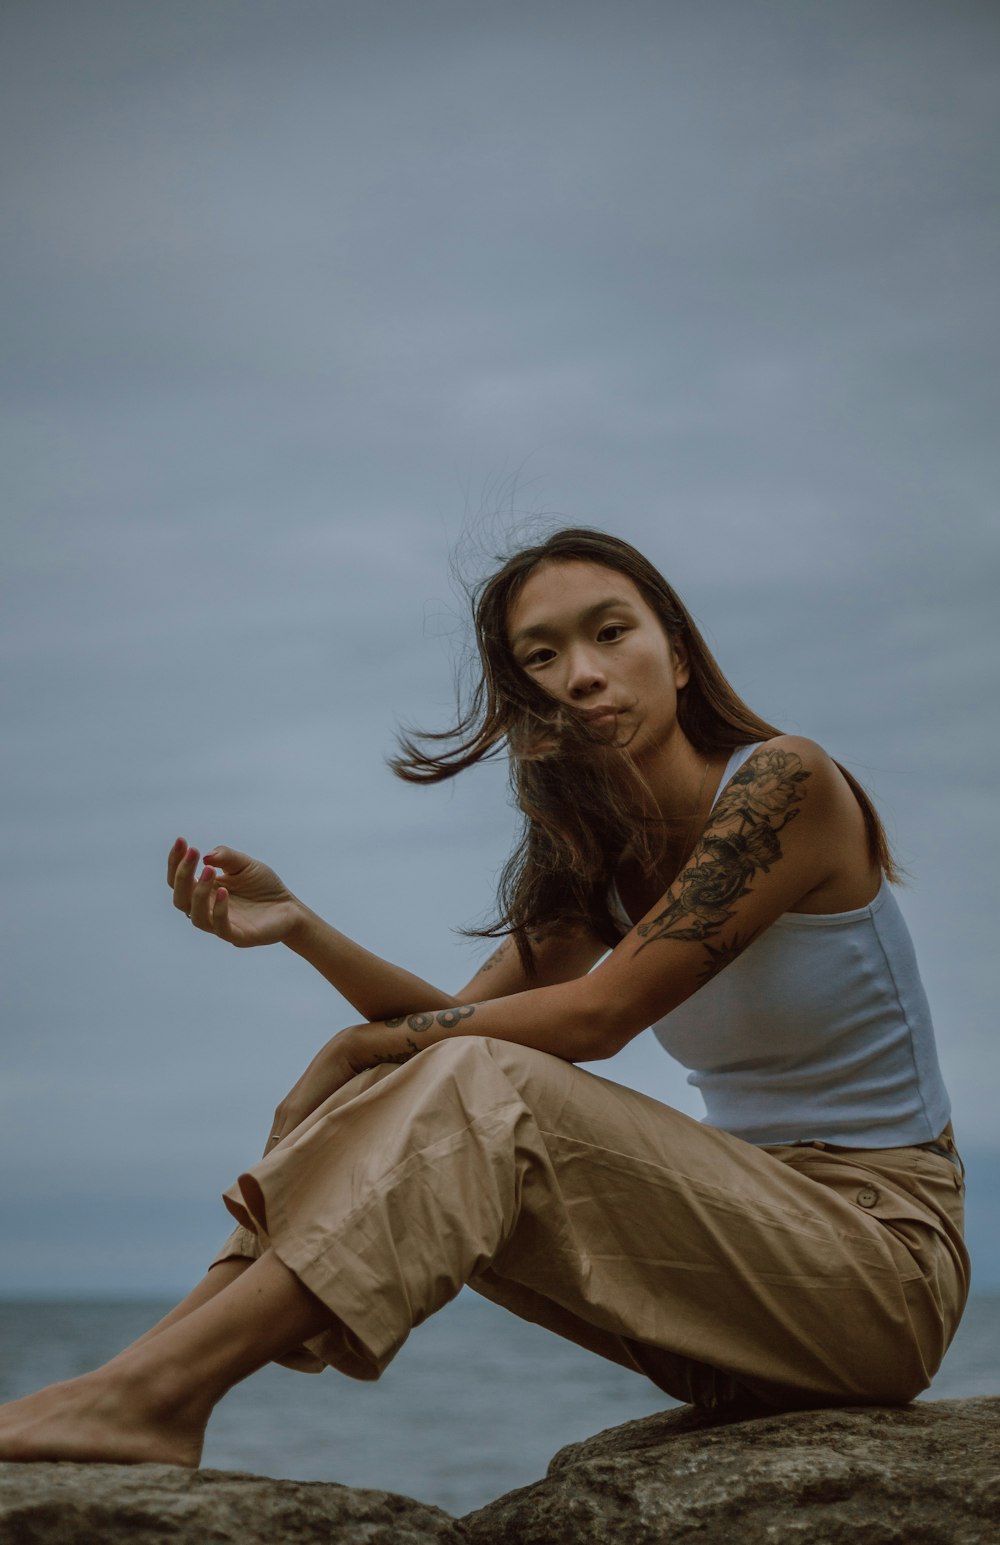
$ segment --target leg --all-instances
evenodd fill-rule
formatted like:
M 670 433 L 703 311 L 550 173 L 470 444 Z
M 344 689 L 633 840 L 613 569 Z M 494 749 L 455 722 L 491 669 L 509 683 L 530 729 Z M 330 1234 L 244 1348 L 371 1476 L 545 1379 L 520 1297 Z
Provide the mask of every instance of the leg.
M 133 1347 L 140 1346 L 209 1301 L 243 1274 L 253 1263 L 253 1257 L 234 1257 L 223 1261 L 212 1267 L 202 1280 L 173 1309 L 133 1343 Z
M 929 1383 L 953 1317 L 959 1261 L 942 1242 L 941 1212 L 916 1201 L 912 1186 L 880 1170 L 874 1207 L 868 1199 L 874 1172 L 826 1155 L 838 1173 L 829 1180 L 543 1053 L 486 1038 L 456 1037 L 335 1097 L 226 1194 L 229 1206 L 330 1309 L 332 1327 L 310 1346 L 324 1361 L 359 1378 L 377 1378 L 413 1328 L 466 1284 L 645 1373 L 670 1391 L 678 1363 L 726 1370 L 740 1385 L 805 1404 L 909 1400 Z
M 66 1460 L 127 1463 L 156 1462 L 196 1467 L 199 1462 L 207 1421 L 215 1404 L 232 1386 L 292 1346 L 316 1336 L 329 1324 L 330 1314 L 270 1250 L 216 1293 L 173 1323 L 126 1349 L 100 1370 L 11 1403 L 0 1410 L 0 1460 Z
M 529 1231 L 515 1230 L 490 1264 L 471 1284 L 492 1299 L 643 1372 L 674 1396 L 712 1406 L 747 1397 L 784 1408 L 862 1402 L 905 1403 L 929 1384 L 958 1321 L 966 1289 L 967 1261 L 956 1228 L 955 1168 L 909 1148 L 875 1153 L 789 1148 L 767 1152 L 691 1120 L 637 1093 L 562 1065 L 535 1079 L 517 1048 L 495 1044 L 493 1053 L 537 1117 L 555 1184 L 544 1204 L 553 1228 L 569 1229 L 571 1251 L 538 1251 Z

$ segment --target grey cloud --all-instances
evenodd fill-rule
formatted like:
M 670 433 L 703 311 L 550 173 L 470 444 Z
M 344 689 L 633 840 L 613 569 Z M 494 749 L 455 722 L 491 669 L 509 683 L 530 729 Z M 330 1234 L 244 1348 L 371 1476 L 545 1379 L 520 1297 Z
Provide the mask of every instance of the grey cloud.
M 234 3 L 14 0 L 0 22 L 0 128 L 8 216 L 0 393 L 4 468 L 4 986 L 10 1049 L 2 1143 L 43 1200 L 65 1172 L 102 1189 L 145 1133 L 179 1186 L 238 1165 L 297 1063 L 353 1013 L 289 959 L 239 956 L 178 931 L 162 879 L 165 846 L 175 834 L 257 850 L 346 929 L 448 987 L 470 973 L 475 951 L 447 931 L 482 916 L 514 828 L 499 767 L 428 792 L 403 788 L 383 766 L 396 720 L 443 727 L 452 712 L 451 657 L 464 638 L 446 568 L 464 519 L 481 547 L 525 510 L 608 526 L 651 553 L 689 601 L 737 685 L 764 714 L 821 740 L 872 783 L 916 878 L 904 895 L 941 1025 L 960 1129 L 993 1143 L 995 959 L 983 920 L 993 915 L 996 622 L 997 137 L 1000 22 L 979 4 L 693 4 L 541 5 Z M 611 1071 L 683 1104 L 690 1091 L 643 1039 Z M 188 1151 L 185 1111 L 211 1136 Z

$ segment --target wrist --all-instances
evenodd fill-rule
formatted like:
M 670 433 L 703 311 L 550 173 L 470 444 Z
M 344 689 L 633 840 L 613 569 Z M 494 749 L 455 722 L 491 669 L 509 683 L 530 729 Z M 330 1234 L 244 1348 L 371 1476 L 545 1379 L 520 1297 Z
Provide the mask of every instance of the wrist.
M 281 941 L 296 953 L 308 958 L 315 944 L 318 929 L 322 924 L 322 920 L 296 897 L 290 896 L 292 907 L 292 920 Z
M 352 1066 L 358 1072 L 385 1065 L 399 1065 L 408 1061 L 422 1049 L 412 1034 L 396 1020 L 367 1022 L 353 1025 L 341 1032 L 343 1052 Z
M 355 1024 L 342 1029 L 335 1038 L 338 1051 L 344 1062 L 351 1070 L 351 1075 L 355 1076 L 373 1066 L 378 1065 L 378 1057 L 372 1053 L 371 1045 L 366 1045 L 364 1031 L 372 1028 L 366 1024 Z

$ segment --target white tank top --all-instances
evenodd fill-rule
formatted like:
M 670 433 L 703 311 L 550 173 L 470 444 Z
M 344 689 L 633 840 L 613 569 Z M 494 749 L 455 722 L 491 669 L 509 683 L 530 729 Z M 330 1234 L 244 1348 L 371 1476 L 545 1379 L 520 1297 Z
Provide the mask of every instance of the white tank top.
M 884 879 L 876 897 L 868 906 L 835 914 L 784 913 L 733 962 L 652 1027 L 658 1040 L 689 1072 L 687 1081 L 702 1091 L 709 1123 L 759 1145 L 815 1140 L 856 1147 L 904 1146 L 934 1140 L 946 1125 L 951 1109 L 938 1064 L 933 1027 L 909 932 L 890 886 Z M 734 773 L 757 747 L 737 749 L 723 773 L 716 798 Z M 632 927 L 615 886 L 608 900 L 622 931 Z

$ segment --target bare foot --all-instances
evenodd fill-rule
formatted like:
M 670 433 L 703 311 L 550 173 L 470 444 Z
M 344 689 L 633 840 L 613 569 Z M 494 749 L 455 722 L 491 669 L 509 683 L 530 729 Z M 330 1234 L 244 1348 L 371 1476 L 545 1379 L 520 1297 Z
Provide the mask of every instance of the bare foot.
M 196 1469 L 200 1461 L 205 1424 L 180 1413 L 157 1408 L 147 1391 L 136 1390 L 127 1379 L 111 1378 L 101 1371 L 57 1384 L 0 1407 L 0 1461 L 64 1461 L 118 1463 L 164 1463 Z

